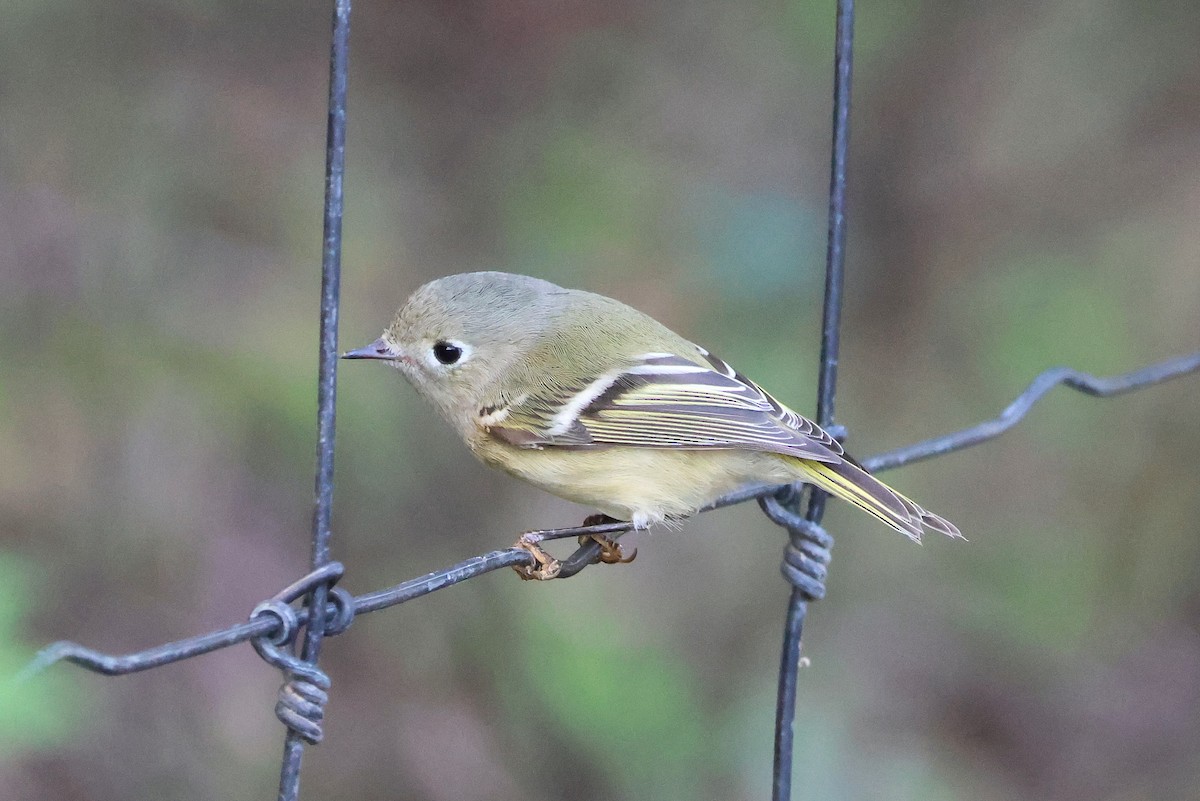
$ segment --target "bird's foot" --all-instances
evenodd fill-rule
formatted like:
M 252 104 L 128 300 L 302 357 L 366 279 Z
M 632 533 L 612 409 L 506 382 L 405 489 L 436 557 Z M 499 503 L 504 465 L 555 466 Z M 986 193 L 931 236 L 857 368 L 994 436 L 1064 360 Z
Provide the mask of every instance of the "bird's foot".
M 623 564 L 633 562 L 638 554 L 636 548 L 627 556 L 619 543 L 611 538 L 603 534 L 589 534 L 579 537 L 578 541 L 581 546 L 587 544 L 589 540 L 598 544 L 601 549 L 598 558 L 601 563 L 608 564 Z
M 524 580 L 546 580 L 573 575 L 589 563 L 619 564 L 632 562 L 636 558 L 637 550 L 627 555 L 618 543 L 603 531 L 588 531 L 600 526 L 621 533 L 628 525 L 602 514 L 588 516 L 580 527 L 526 532 L 514 543 L 514 547 L 529 552 L 534 558 L 534 564 L 513 566 L 514 571 Z M 594 550 L 580 550 L 564 564 L 543 549 L 542 544 L 548 540 L 576 536 L 581 547 L 593 543 L 600 548 L 598 553 Z M 585 554 L 586 561 L 579 560 Z
M 589 540 L 600 545 L 601 551 L 598 557 L 600 562 L 606 564 L 621 564 L 633 562 L 638 554 L 635 548 L 631 554 L 626 556 L 621 546 L 617 541 L 602 533 L 592 533 L 583 535 L 577 539 L 580 546 L 586 545 Z M 582 527 L 586 528 L 620 522 L 614 518 L 601 513 L 588 516 L 583 522 Z
M 526 532 L 519 537 L 512 547 L 530 552 L 535 561 L 533 565 L 514 565 L 513 570 L 524 580 L 537 580 L 542 581 L 555 579 L 563 567 L 561 561 L 551 555 L 540 546 L 544 538 L 540 532 Z

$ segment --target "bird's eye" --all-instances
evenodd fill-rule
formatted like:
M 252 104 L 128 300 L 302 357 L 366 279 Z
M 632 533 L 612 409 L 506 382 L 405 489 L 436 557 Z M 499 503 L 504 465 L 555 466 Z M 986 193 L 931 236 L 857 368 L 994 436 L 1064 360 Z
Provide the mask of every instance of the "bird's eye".
M 432 351 L 438 362 L 444 365 L 450 365 L 459 361 L 462 356 L 463 351 L 461 347 L 445 341 L 439 341 L 433 345 Z

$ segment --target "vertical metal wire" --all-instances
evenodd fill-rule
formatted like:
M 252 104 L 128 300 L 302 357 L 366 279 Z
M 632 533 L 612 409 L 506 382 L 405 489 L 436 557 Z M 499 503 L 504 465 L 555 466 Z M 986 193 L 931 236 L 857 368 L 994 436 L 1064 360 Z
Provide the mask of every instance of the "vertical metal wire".
M 312 568 L 320 568 L 330 561 L 330 524 L 333 492 L 338 318 L 339 309 L 348 56 L 351 0 L 335 0 L 332 24 L 324 209 L 318 391 L 317 459 L 312 536 Z M 315 666 L 318 660 L 325 623 L 328 586 L 322 584 L 315 587 L 308 599 L 310 614 L 301 655 L 304 660 Z M 282 801 L 295 801 L 298 794 L 300 769 L 304 743 L 296 731 L 289 729 L 285 739 L 278 798 Z
M 833 124 L 826 277 L 818 395 L 817 418 L 818 424 L 827 429 L 833 425 L 837 375 L 846 232 L 846 170 L 849 136 L 854 0 L 839 0 L 837 5 L 836 28 Z M 773 801 L 789 801 L 791 794 L 795 708 L 803 629 L 807 608 L 807 598 L 801 589 L 793 587 L 789 600 L 782 647 L 777 702 L 772 795 Z M 806 516 L 809 521 L 819 522 L 823 514 L 826 497 L 824 493 L 812 492 Z
M 839 0 L 837 7 L 830 191 L 827 242 L 827 261 L 817 405 L 817 423 L 827 429 L 834 425 L 836 384 L 839 356 L 846 234 L 846 173 L 848 156 L 851 95 L 854 0 Z M 808 519 L 819 523 L 827 494 L 814 493 L 808 509 Z

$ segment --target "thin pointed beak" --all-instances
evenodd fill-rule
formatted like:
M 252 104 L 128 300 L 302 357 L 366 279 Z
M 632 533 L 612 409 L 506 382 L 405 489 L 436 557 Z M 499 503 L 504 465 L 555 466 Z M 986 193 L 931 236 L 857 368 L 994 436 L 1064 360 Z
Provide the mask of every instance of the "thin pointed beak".
M 399 351 L 382 337 L 361 348 L 349 351 L 340 356 L 344 359 L 357 359 L 396 360 L 401 358 Z

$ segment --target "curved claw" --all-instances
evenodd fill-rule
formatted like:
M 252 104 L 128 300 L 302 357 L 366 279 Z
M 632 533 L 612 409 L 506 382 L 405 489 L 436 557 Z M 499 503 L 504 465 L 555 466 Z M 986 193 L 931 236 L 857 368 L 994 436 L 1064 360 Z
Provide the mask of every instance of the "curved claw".
M 627 556 L 618 542 L 602 534 L 592 534 L 579 537 L 578 544 L 583 545 L 590 540 L 595 542 L 602 548 L 598 557 L 600 562 L 606 564 L 625 564 L 635 561 L 637 554 L 636 548 Z

